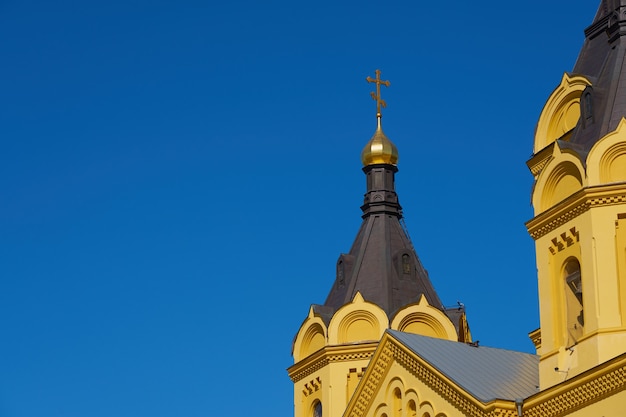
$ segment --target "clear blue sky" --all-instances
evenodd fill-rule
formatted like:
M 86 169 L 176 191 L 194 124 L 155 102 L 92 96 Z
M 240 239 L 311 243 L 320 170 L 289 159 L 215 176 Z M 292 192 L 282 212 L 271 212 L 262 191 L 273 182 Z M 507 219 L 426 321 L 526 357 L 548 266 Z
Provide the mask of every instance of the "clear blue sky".
M 538 327 L 534 246 L 523 224 L 533 216 L 529 202 L 532 177 L 525 164 L 532 151 L 534 127 L 545 100 L 574 62 L 599 0 L 506 2 L 491 0 L 467 2 L 278 1 L 30 1 L 0 0 L 0 417 L 99 417 L 292 416 L 292 386 L 285 370 L 291 363 L 291 342 L 311 303 L 323 303 L 334 279 L 335 262 L 340 253 L 348 251 L 359 226 L 364 182 L 359 155 L 375 128 L 375 106 L 364 78 L 380 68 L 392 86 L 385 90 L 384 130 L 401 153 L 396 184 L 412 240 L 442 300 L 449 306 L 461 300 L 467 307 L 471 330 L 482 345 L 533 351 L 527 333 Z

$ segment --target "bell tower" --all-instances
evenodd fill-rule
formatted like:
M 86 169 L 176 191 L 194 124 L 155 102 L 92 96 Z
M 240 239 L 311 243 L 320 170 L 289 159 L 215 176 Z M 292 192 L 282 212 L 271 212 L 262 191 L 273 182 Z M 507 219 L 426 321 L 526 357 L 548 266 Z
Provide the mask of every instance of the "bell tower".
M 341 416 L 385 331 L 391 329 L 457 341 L 470 342 L 471 338 L 463 307 L 444 308 L 401 222 L 403 214 L 395 188 L 395 177 L 399 155 L 396 147 L 382 130 L 382 109 L 387 105 L 381 97 L 381 86 L 389 87 L 390 83 L 380 79 L 381 72 L 377 69 L 375 78 L 367 77 L 367 81 L 376 85 L 376 92 L 371 93 L 377 105 L 377 129 L 360 154 L 366 179 L 366 190 L 361 208 L 363 221 L 349 252 L 340 255 L 336 265 L 336 278 L 323 305 L 312 305 L 294 340 L 292 351 L 294 363 L 287 371 L 294 384 L 294 407 L 295 417 Z
M 532 156 L 527 164 L 535 178 L 532 199 L 535 217 L 527 223 L 527 229 L 535 241 L 539 291 L 540 328 L 530 334 L 540 356 L 540 385 L 542 390 L 562 382 L 626 352 L 626 118 L 626 0 L 603 0 L 591 25 L 585 31 L 586 39 L 572 73 L 566 73 L 544 106 L 537 125 Z

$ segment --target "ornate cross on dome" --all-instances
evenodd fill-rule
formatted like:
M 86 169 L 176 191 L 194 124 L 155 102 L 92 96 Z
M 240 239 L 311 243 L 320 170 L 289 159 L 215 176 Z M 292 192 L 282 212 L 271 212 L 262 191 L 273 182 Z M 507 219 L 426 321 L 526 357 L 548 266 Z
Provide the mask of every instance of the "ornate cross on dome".
M 382 117 L 381 108 L 386 108 L 386 102 L 381 98 L 380 89 L 380 84 L 384 85 L 389 88 L 391 82 L 381 80 L 380 78 L 381 70 L 375 70 L 376 77 L 375 79 L 368 76 L 366 79 L 367 82 L 372 83 L 376 83 L 376 93 L 372 92 L 370 93 L 372 98 L 377 102 L 377 117 Z

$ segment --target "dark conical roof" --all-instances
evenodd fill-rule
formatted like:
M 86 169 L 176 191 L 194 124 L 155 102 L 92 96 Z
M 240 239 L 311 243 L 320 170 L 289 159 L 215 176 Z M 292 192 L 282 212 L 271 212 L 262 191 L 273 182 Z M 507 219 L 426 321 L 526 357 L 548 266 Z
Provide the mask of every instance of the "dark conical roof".
M 437 308 L 442 308 L 442 304 L 430 281 L 428 274 L 423 267 L 403 226 L 402 219 L 402 211 L 395 189 L 395 174 L 398 170 L 395 165 L 384 163 L 372 163 L 363 168 L 367 178 L 367 190 L 362 208 L 363 221 L 349 254 L 341 254 L 337 263 L 337 277 L 321 311 L 335 310 L 352 301 L 358 291 L 364 299 L 381 307 L 390 318 L 402 307 L 418 302 L 423 294 L 429 304 Z
M 585 31 L 586 38 L 572 73 L 585 76 L 593 84 L 585 90 L 581 97 L 581 117 L 572 134 L 570 142 L 582 153 L 587 153 L 599 139 L 616 129 L 622 117 L 626 116 L 626 36 L 626 0 L 602 0 L 592 24 Z

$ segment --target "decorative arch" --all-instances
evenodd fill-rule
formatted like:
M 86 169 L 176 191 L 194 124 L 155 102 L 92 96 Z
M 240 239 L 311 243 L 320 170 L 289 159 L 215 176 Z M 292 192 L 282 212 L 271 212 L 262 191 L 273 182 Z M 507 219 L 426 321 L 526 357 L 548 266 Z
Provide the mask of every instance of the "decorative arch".
M 431 403 L 426 401 L 420 404 L 418 410 L 421 417 L 430 417 L 435 416 L 435 413 Z
M 391 329 L 411 333 L 454 341 L 458 341 L 458 336 L 454 325 L 446 315 L 438 309 L 429 305 L 423 294 L 418 303 L 412 304 L 400 310 L 394 317 L 391 324 Z
M 389 410 L 387 404 L 383 403 L 378 406 L 375 411 L 374 414 L 375 417 L 389 417 Z
M 558 139 L 562 139 L 567 140 L 572 131 L 578 122 L 581 114 L 580 103 L 581 96 L 583 92 L 592 83 L 586 78 L 579 75 L 571 76 L 566 73 L 563 77 L 560 84 L 552 93 L 545 104 L 540 116 L 535 134 L 534 153 L 536 153 Z
M 297 362 L 321 349 L 326 345 L 327 337 L 327 329 L 322 319 L 314 314 L 313 307 L 309 311 L 309 315 L 300 328 L 294 341 L 292 352 L 295 362 Z
M 622 118 L 616 130 L 610 133 L 598 141 L 594 146 L 590 152 L 587 159 L 589 182 L 590 185 L 598 185 L 626 181 L 626 120 Z
M 378 341 L 389 326 L 389 322 L 385 312 L 381 308 L 374 304 L 364 300 L 358 291 L 352 302 L 341 307 L 334 315 L 331 320 L 328 330 L 328 340 L 330 344 L 341 344 L 364 341 Z
M 418 406 L 419 402 L 419 398 L 416 391 L 413 389 L 409 389 L 405 392 L 406 408 L 406 417 L 417 417 Z
M 582 188 L 586 183 L 586 179 L 585 170 L 580 159 L 576 153 L 569 150 L 563 151 L 556 145 L 553 154 L 553 158 L 538 176 L 537 182 L 534 188 L 532 199 L 535 210 L 535 215 L 552 207 Z

